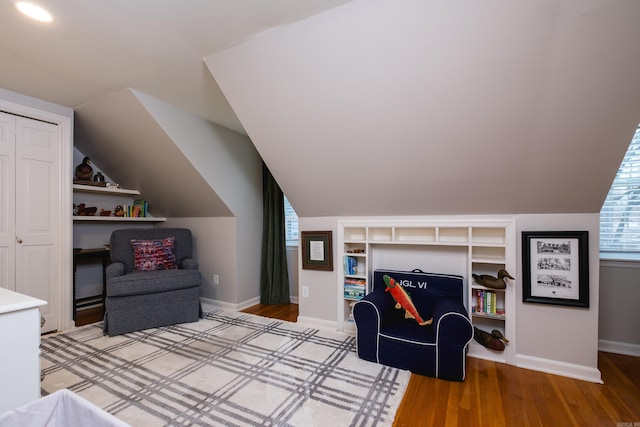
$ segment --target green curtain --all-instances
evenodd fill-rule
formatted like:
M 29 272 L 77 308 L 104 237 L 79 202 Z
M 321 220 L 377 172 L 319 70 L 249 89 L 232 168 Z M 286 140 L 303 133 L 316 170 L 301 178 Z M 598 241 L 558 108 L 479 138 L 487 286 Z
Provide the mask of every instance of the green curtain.
M 284 202 L 284 196 L 282 191 L 265 164 L 263 162 L 263 229 L 260 298 L 261 304 L 276 304 L 289 303 L 289 282 L 287 266 L 286 249 Z

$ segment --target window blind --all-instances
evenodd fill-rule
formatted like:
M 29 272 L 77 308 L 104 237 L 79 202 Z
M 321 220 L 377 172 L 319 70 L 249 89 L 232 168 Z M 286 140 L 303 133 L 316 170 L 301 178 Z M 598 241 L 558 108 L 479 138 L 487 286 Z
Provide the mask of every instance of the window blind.
M 640 258 L 640 125 L 631 141 L 627 152 L 617 173 L 600 213 L 600 252 L 619 252 L 637 253 Z
M 285 195 L 284 200 L 285 222 L 285 229 L 286 241 L 288 245 L 298 245 L 298 216 Z

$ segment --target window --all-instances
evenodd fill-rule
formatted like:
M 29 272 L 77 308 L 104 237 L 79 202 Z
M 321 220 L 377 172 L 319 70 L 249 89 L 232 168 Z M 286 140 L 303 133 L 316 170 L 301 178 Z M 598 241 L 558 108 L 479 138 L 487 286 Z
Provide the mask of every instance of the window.
M 617 173 L 611 188 L 600 212 L 600 252 L 605 257 L 611 257 L 612 253 L 624 253 L 628 255 L 620 258 L 640 259 L 640 125 L 631 142 L 627 152 Z
M 285 222 L 285 227 L 286 245 L 298 245 L 298 217 L 285 195 L 284 200 Z

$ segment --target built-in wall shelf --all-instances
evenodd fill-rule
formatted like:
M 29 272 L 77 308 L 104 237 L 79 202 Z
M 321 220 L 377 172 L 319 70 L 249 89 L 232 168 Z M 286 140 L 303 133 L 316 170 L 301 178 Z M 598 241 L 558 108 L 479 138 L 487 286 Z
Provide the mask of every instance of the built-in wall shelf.
M 485 348 L 473 340 L 468 347 L 470 356 L 506 363 L 515 364 L 516 327 L 515 320 L 515 282 L 511 281 L 504 290 L 489 289 L 475 282 L 472 274 L 489 274 L 495 276 L 500 269 L 506 269 L 512 276 L 517 277 L 515 220 L 509 217 L 454 220 L 376 220 L 345 220 L 338 224 L 338 246 L 343 264 L 342 274 L 338 275 L 338 296 L 339 300 L 338 323 L 344 331 L 355 332 L 352 314 L 354 300 L 359 299 L 358 290 L 368 293 L 372 290 L 373 271 L 377 269 L 400 270 L 412 271 L 415 267 L 426 272 L 462 275 L 465 279 L 465 307 L 473 325 L 489 333 L 496 328 L 511 341 L 502 353 Z M 488 309 L 485 301 L 489 301 Z
M 74 203 L 84 203 L 88 205 L 113 211 L 116 205 L 130 205 L 136 197 L 141 194 L 138 190 L 88 185 L 78 184 L 73 184 L 74 199 Z M 89 223 L 93 222 L 108 223 L 129 222 L 154 223 L 167 221 L 165 217 L 152 217 L 154 216 L 135 217 L 99 216 L 99 208 L 95 215 L 91 216 L 74 215 L 73 218 L 74 223 Z
M 96 193 L 106 194 L 123 195 L 140 195 L 140 192 L 137 190 L 126 189 L 111 187 L 106 187 L 96 186 L 77 184 L 73 184 L 73 192 Z
M 162 222 L 166 221 L 166 217 L 126 217 L 104 216 L 95 215 L 93 216 L 73 216 L 73 221 L 76 222 Z

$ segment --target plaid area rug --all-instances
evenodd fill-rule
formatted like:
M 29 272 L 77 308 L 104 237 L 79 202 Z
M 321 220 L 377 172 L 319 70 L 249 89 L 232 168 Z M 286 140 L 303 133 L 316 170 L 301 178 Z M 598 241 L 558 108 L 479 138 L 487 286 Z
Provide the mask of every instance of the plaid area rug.
M 208 314 L 198 322 L 146 330 L 115 337 L 104 337 L 99 323 L 43 338 L 41 345 L 41 364 L 45 377 L 42 383 L 43 395 L 67 388 L 133 426 L 179 426 L 192 425 L 217 426 L 391 426 L 411 373 L 357 359 L 354 350 L 355 338 L 338 332 L 304 327 L 298 324 L 236 312 L 217 311 Z

